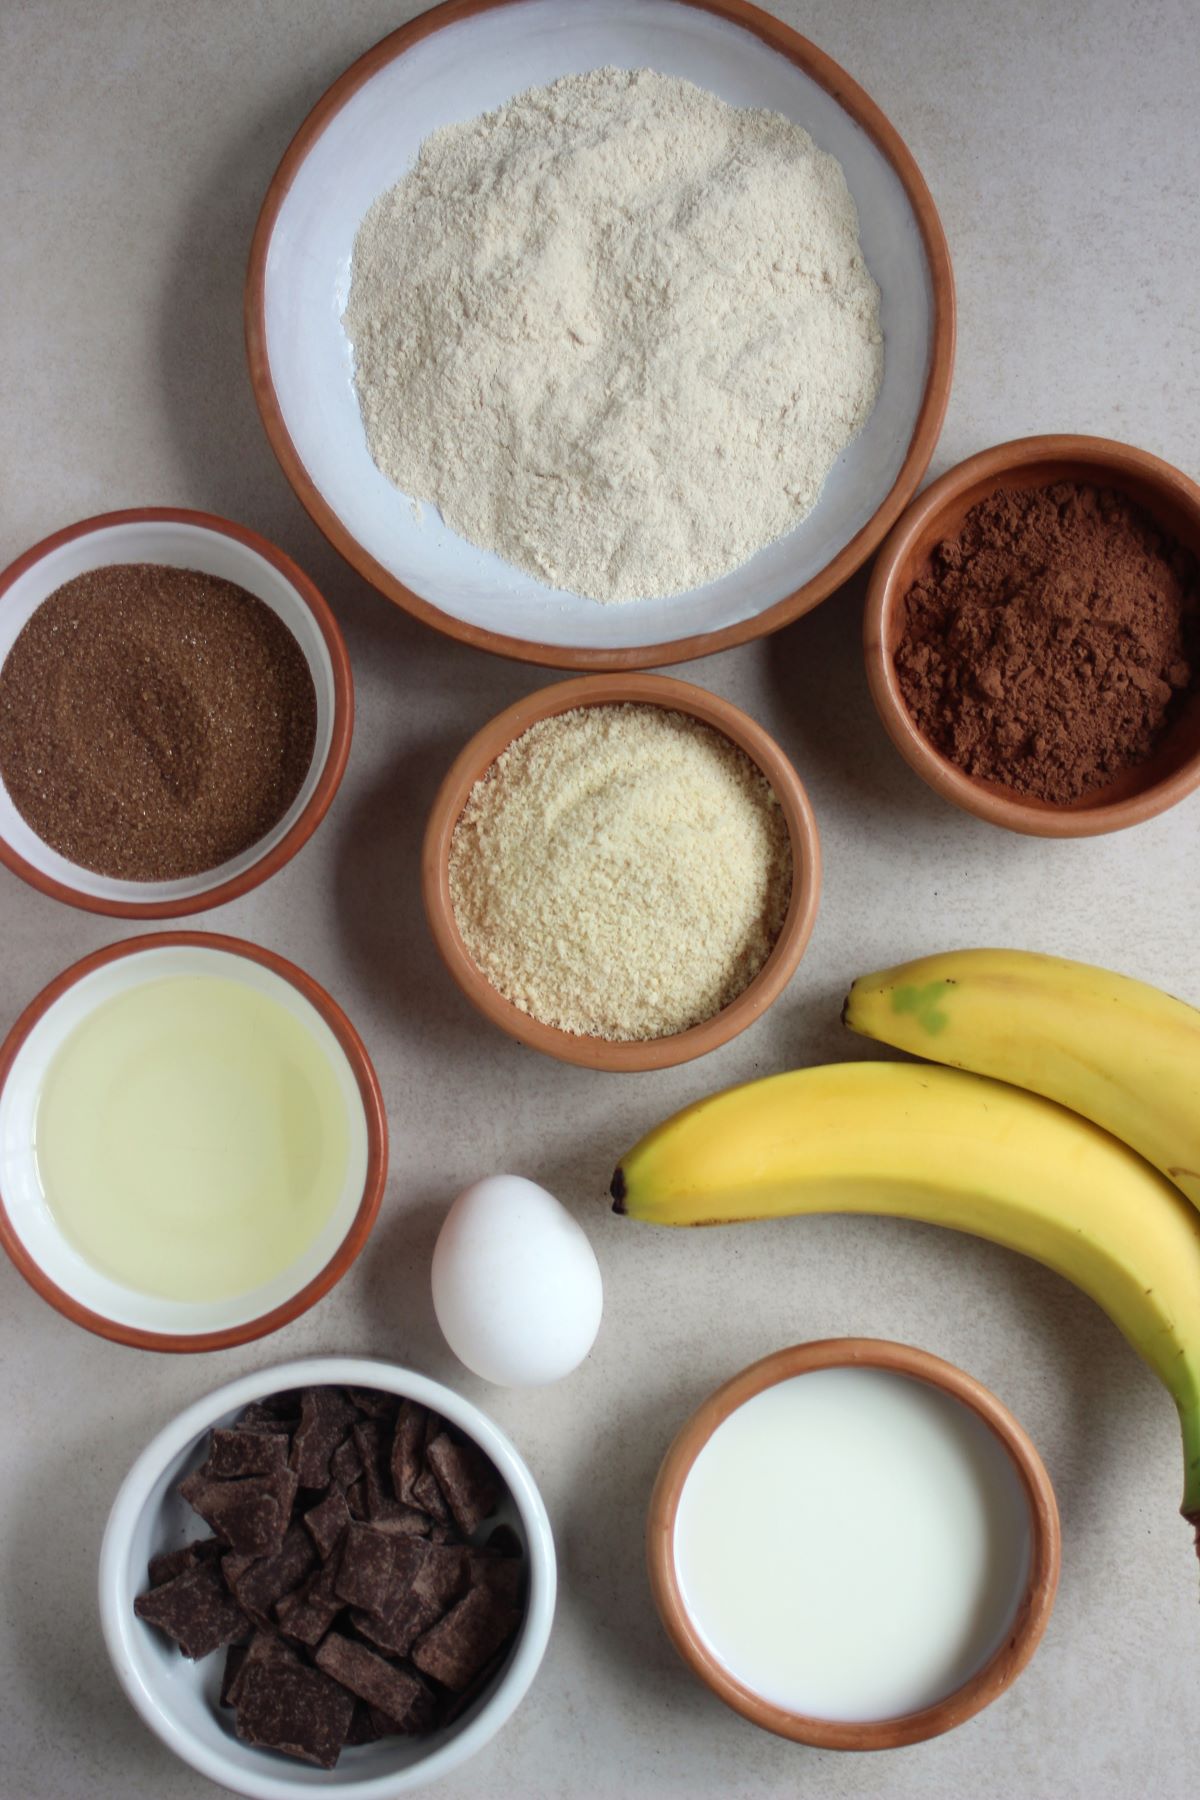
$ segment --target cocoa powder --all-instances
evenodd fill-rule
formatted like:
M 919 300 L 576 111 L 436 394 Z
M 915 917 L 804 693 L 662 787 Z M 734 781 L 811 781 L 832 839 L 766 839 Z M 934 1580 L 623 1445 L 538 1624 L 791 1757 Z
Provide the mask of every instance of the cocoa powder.
M 1195 557 L 1162 529 L 1149 513 L 1115 490 L 1060 482 L 1046 488 L 996 492 L 971 508 L 958 535 L 936 546 L 928 573 L 906 595 L 904 628 L 894 658 L 902 693 L 917 725 L 939 752 L 968 773 L 1056 805 L 1075 801 L 1150 756 L 1174 720 L 1197 657 L 1200 616 L 1200 574 Z
M 0 777 L 18 811 L 35 833 L 67 859 L 103 875 L 137 881 L 179 879 L 212 869 L 258 842 L 287 811 L 305 779 L 315 744 L 316 696 L 308 664 L 297 642 L 273 610 L 235 584 L 203 573 L 158 565 L 130 564 L 96 568 L 64 584 L 36 609 L 16 639 L 0 671 Z

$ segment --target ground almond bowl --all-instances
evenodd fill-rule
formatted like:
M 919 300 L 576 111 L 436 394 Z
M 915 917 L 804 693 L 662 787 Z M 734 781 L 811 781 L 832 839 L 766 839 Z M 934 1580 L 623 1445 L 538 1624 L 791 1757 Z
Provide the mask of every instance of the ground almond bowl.
M 168 881 L 132 881 L 104 876 L 68 860 L 50 847 L 24 821 L 0 782 L 0 861 L 41 892 L 85 910 L 130 919 L 171 918 L 213 908 L 242 895 L 278 871 L 307 843 L 331 804 L 344 773 L 353 729 L 353 688 L 348 652 L 332 612 L 314 585 L 286 555 L 259 534 L 211 514 L 172 508 L 141 508 L 87 518 L 39 542 L 0 575 L 0 666 L 32 613 L 61 585 L 86 572 L 112 564 L 145 562 L 195 570 L 235 583 L 270 607 L 288 628 L 307 661 L 317 697 L 316 739 L 308 772 L 288 811 L 262 839 L 222 865 L 195 875 Z
M 330 1357 L 288 1363 L 246 1376 L 196 1401 L 161 1431 L 137 1459 L 116 1497 L 105 1532 L 99 1564 L 99 1609 L 105 1641 L 120 1684 L 144 1722 L 177 1756 L 211 1780 L 251 1800 L 298 1800 L 317 1793 L 335 1800 L 390 1800 L 456 1769 L 497 1734 L 526 1694 L 543 1659 L 555 1610 L 556 1560 L 549 1519 L 534 1480 L 515 1447 L 484 1413 L 456 1392 L 412 1371 L 375 1361 Z M 223 1652 L 194 1663 L 133 1613 L 133 1600 L 146 1587 L 148 1557 L 206 1529 L 174 1491 L 177 1481 L 199 1461 L 209 1429 L 231 1422 L 247 1404 L 283 1390 L 328 1384 L 373 1388 L 410 1398 L 434 1410 L 483 1448 L 508 1490 L 499 1515 L 523 1541 L 529 1577 L 524 1620 L 500 1670 L 454 1725 L 426 1739 L 391 1739 L 344 1752 L 335 1771 L 321 1770 L 239 1741 L 231 1713 L 218 1707 Z
M 1114 488 L 1144 508 L 1173 536 L 1200 558 L 1200 488 L 1180 471 L 1147 452 L 1108 439 L 1064 434 L 1017 439 L 980 452 L 944 474 L 913 502 L 880 549 L 868 587 L 864 625 L 864 648 L 869 685 L 882 723 L 907 763 L 936 793 L 986 822 L 1037 837 L 1083 837 L 1106 833 L 1144 822 L 1173 806 L 1200 786 L 1200 671 L 1196 671 L 1181 712 L 1151 757 L 1065 807 L 1026 797 L 996 783 L 975 778 L 941 755 L 923 734 L 907 709 L 893 659 L 903 630 L 907 592 L 928 570 L 932 551 L 939 542 L 957 534 L 969 509 L 998 490 L 1019 490 L 1067 482 Z
M 383 1100 L 369 1056 L 352 1024 L 330 995 L 298 967 L 270 951 L 236 938 L 197 932 L 148 934 L 98 951 L 69 967 L 28 1005 L 0 1047 L 0 1243 L 33 1289 L 72 1322 L 116 1342 L 153 1351 L 202 1352 L 227 1348 L 266 1335 L 301 1315 L 340 1280 L 365 1244 L 378 1212 L 386 1179 L 388 1140 Z M 70 1032 L 100 1004 L 149 980 L 200 974 L 220 975 L 274 998 L 305 1025 L 325 1054 L 345 1106 L 348 1148 L 341 1184 L 330 1217 L 292 1263 L 259 1287 L 220 1301 L 183 1302 L 136 1291 L 94 1267 L 64 1235 L 44 1200 L 35 1151 L 36 1118 L 46 1070 Z
M 809 799 L 791 763 L 768 733 L 739 708 L 702 688 L 667 677 L 637 674 L 593 676 L 550 685 L 507 708 L 472 738 L 450 768 L 433 802 L 422 853 L 422 883 L 426 914 L 439 953 L 462 992 L 493 1023 L 524 1044 L 560 1060 L 606 1071 L 627 1072 L 664 1068 L 692 1060 L 724 1044 L 757 1020 L 781 993 L 798 966 L 813 929 L 819 902 L 821 863 L 818 831 Z M 680 1033 L 655 1039 L 623 1042 L 575 1034 L 535 1020 L 500 993 L 474 963 L 458 929 L 449 890 L 449 856 L 455 830 L 473 788 L 510 744 L 541 720 L 582 707 L 629 704 L 650 704 L 686 715 L 708 725 L 739 747 L 770 783 L 786 820 L 793 856 L 793 883 L 790 901 L 778 939 L 759 973 L 731 1003 L 711 1018 Z
M 647 1523 L 647 1567 L 654 1601 L 672 1644 L 688 1667 L 719 1699 L 753 1723 L 784 1738 L 818 1748 L 863 1751 L 896 1748 L 933 1738 L 966 1721 L 1002 1694 L 1032 1658 L 1049 1621 L 1058 1582 L 1061 1552 L 1059 1520 L 1053 1489 L 1037 1451 L 1017 1421 L 984 1386 L 953 1365 L 911 1346 L 873 1339 L 845 1338 L 801 1344 L 775 1353 L 748 1367 L 713 1393 L 681 1429 L 664 1458 L 651 1498 Z M 862 1722 L 806 1716 L 771 1702 L 742 1683 L 713 1653 L 689 1612 L 681 1590 L 674 1547 L 676 1521 L 683 1489 L 695 1462 L 719 1426 L 748 1401 L 794 1376 L 839 1369 L 880 1370 L 924 1383 L 959 1403 L 987 1428 L 1008 1458 L 1028 1509 L 1028 1574 L 1001 1644 L 966 1681 L 934 1704 L 900 1716 Z M 880 1507 L 888 1505 L 881 1471 Z
M 932 196 L 897 130 L 843 68 L 770 12 L 736 0 L 452 0 L 413 19 L 368 51 L 335 82 L 300 126 L 268 189 L 253 240 L 245 294 L 246 338 L 255 396 L 273 449 L 302 503 L 331 542 L 380 593 L 440 631 L 480 648 L 553 667 L 594 670 L 655 666 L 696 657 L 765 635 L 818 604 L 867 559 L 915 492 L 935 445 L 947 404 L 954 356 L 954 293 L 949 253 Z M 418 509 L 379 472 L 369 453 L 353 387 L 351 349 L 342 327 L 355 235 L 371 204 L 411 169 L 422 141 L 439 126 L 466 121 L 565 75 L 612 66 L 685 78 L 737 107 L 767 107 L 798 123 L 841 162 L 857 208 L 863 253 L 880 290 L 886 361 L 882 389 L 871 417 L 831 470 L 817 505 L 795 528 L 719 579 L 666 598 L 607 606 L 550 587 L 459 537 L 430 505 Z

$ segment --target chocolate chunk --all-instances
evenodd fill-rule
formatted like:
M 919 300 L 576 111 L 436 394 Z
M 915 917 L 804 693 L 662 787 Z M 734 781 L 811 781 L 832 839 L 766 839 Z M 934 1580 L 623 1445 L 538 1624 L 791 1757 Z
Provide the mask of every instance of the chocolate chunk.
M 332 1455 L 330 1461 L 330 1484 L 344 1491 L 362 1475 L 362 1461 L 352 1434 L 348 1434 Z
M 426 1408 L 411 1400 L 403 1400 L 397 1416 L 390 1456 L 390 1469 L 393 1491 L 400 1502 L 412 1503 L 412 1485 L 422 1471 L 422 1453 L 428 1416 Z
M 425 1454 L 458 1527 L 465 1537 L 470 1537 L 495 1509 L 501 1495 L 501 1485 L 493 1464 L 475 1444 L 455 1441 L 448 1433 L 443 1433 L 427 1445 Z
M 293 1437 L 290 1464 L 302 1487 L 320 1489 L 329 1485 L 331 1456 L 345 1437 L 347 1426 L 355 1417 L 355 1410 L 336 1387 L 322 1387 L 306 1390 L 302 1396 L 300 1420 Z
M 298 1667 L 301 1660 L 297 1652 L 272 1631 L 257 1629 L 244 1648 L 237 1667 L 231 1672 L 227 1661 L 221 1701 L 236 1707 L 239 1702 L 242 1671 L 248 1666 L 264 1663 L 282 1663 Z
M 229 1479 L 258 1475 L 273 1475 L 282 1472 L 287 1466 L 289 1442 L 287 1435 L 279 1432 L 214 1429 L 211 1434 L 205 1472 L 214 1478 Z
M 227 1648 L 226 1657 L 219 1698 L 219 1704 L 223 1707 L 229 1707 L 233 1705 L 231 1693 L 247 1655 L 246 1644 L 234 1643 Z
M 263 1400 L 250 1403 L 240 1414 L 236 1423 L 236 1429 L 250 1431 L 263 1429 L 273 1432 L 290 1431 L 299 1417 L 300 1399 L 297 1392 L 293 1391 Z
M 375 1390 L 368 1390 L 348 1387 L 342 1390 L 346 1397 L 357 1410 L 370 1417 L 377 1419 L 391 1419 L 396 1413 L 399 1403 L 396 1396 Z
M 334 1768 L 351 1726 L 354 1713 L 354 1696 L 316 1669 L 266 1662 L 243 1669 L 235 1718 L 237 1735 L 248 1744 L 280 1751 L 321 1768 Z
M 416 1642 L 411 1657 L 418 1669 L 455 1692 L 464 1690 L 516 1628 L 520 1617 L 519 1611 L 482 1585 L 473 1588 L 436 1624 Z
M 385 1482 L 383 1459 L 384 1431 L 377 1420 L 364 1419 L 357 1422 L 353 1429 L 353 1436 L 361 1458 L 369 1518 L 375 1518 L 385 1511 L 385 1502 L 392 1498 Z
M 388 1608 L 392 1593 L 395 1545 L 395 1540 L 366 1524 L 350 1523 L 344 1538 L 335 1589 L 344 1601 L 372 1613 L 383 1614 Z
M 353 1520 L 365 1521 L 368 1517 L 367 1497 L 365 1482 L 361 1477 L 349 1484 L 345 1491 L 347 1506 Z
M 269 1554 L 279 1547 L 288 1515 L 282 1509 L 269 1477 L 254 1477 L 230 1481 L 216 1480 L 197 1470 L 179 1484 L 179 1493 L 234 1552 L 259 1556 Z
M 515 1608 L 520 1597 L 523 1579 L 523 1568 L 520 1561 L 509 1556 L 503 1556 L 483 1550 L 470 1550 L 467 1555 L 469 1579 L 472 1586 L 483 1585 L 499 1598 Z
M 494 1528 L 485 1541 L 485 1548 L 499 1555 L 520 1558 L 523 1554 L 522 1541 L 512 1526 L 502 1523 Z
M 218 1562 L 210 1557 L 193 1565 L 167 1582 L 135 1598 L 134 1607 L 137 1616 L 175 1640 L 184 1655 L 194 1660 L 249 1634 L 249 1622 L 237 1601 L 226 1591 Z
M 201 1561 L 218 1558 L 224 1547 L 219 1539 L 211 1537 L 206 1539 L 195 1539 L 173 1551 L 161 1553 L 151 1558 L 148 1567 L 149 1586 L 154 1587 L 162 1585 Z
M 437 1622 L 443 1610 L 433 1602 L 410 1592 L 404 1596 L 384 1615 L 373 1615 L 355 1607 L 350 1610 L 349 1617 L 356 1630 L 386 1654 L 396 1656 L 407 1656 L 415 1641 Z
M 280 1547 L 273 1555 L 255 1560 L 247 1566 L 230 1571 L 230 1558 L 224 1559 L 222 1567 L 240 1606 L 258 1623 L 273 1629 L 272 1610 L 276 1602 L 300 1585 L 318 1561 L 310 1537 L 300 1523 L 289 1527 Z
M 335 1592 L 336 1562 L 326 1562 L 306 1583 L 276 1603 L 275 1612 L 280 1628 L 286 1636 L 310 1648 L 316 1647 L 345 1603 Z
M 463 1596 L 468 1585 L 468 1565 L 466 1553 L 460 1545 L 430 1545 L 426 1547 L 426 1553 L 413 1580 L 413 1591 L 418 1597 L 429 1601 L 438 1608 L 439 1614 L 444 1612 Z
M 410 1495 L 412 1503 L 424 1510 L 437 1524 L 450 1525 L 452 1516 L 433 1471 L 426 1466 L 412 1484 Z
M 428 1515 L 417 1508 L 383 1496 L 374 1511 L 369 1511 L 370 1522 L 375 1529 L 397 1536 L 426 1536 L 431 1528 Z M 368 1508 L 370 1503 L 368 1490 Z
M 489 1660 L 465 1689 L 456 1694 L 447 1694 L 437 1712 L 436 1723 L 441 1728 L 447 1727 L 460 1717 L 481 1695 L 488 1687 L 499 1670 L 504 1660 L 503 1649 Z
M 319 1504 L 304 1513 L 303 1522 L 312 1538 L 318 1554 L 323 1561 L 327 1561 L 340 1542 L 345 1531 L 350 1523 L 350 1514 L 343 1495 L 335 1489 Z
M 366 1646 L 332 1631 L 317 1650 L 315 1658 L 318 1668 L 351 1692 L 375 1706 L 401 1724 L 412 1709 L 420 1705 L 422 1698 L 422 1685 L 415 1677 L 395 1667 Z
M 347 1747 L 360 1746 L 373 1743 L 392 1732 L 392 1725 L 390 1721 L 381 1725 L 377 1720 L 383 1721 L 384 1715 L 378 1714 L 363 1701 L 356 1700 L 351 1725 L 345 1741 Z

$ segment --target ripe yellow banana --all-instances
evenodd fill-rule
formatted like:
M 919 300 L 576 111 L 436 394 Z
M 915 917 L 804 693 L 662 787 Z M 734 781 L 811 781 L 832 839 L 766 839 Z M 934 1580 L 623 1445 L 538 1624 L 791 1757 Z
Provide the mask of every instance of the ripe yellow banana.
M 677 1226 L 725 1223 L 786 1214 L 848 1212 L 896 1215 L 963 1230 L 1028 1254 L 1076 1283 L 1101 1306 L 1166 1386 L 1180 1414 L 1185 1456 L 1184 1514 L 1196 1527 L 1200 1551 L 1200 1216 L 1173 1186 L 1122 1142 L 1049 1101 L 982 1077 L 917 1064 L 855 1063 L 808 1068 L 752 1082 L 696 1103 L 652 1130 L 623 1158 L 612 1180 L 613 1209 L 641 1221 Z
M 1124 1140 L 1168 1176 L 1200 1208 L 1200 1011 L 1147 984 L 1082 963 L 1014 950 L 966 950 L 928 957 L 855 981 L 846 1002 L 843 1018 L 853 1030 L 931 1060 L 989 1075 L 1058 1101 Z

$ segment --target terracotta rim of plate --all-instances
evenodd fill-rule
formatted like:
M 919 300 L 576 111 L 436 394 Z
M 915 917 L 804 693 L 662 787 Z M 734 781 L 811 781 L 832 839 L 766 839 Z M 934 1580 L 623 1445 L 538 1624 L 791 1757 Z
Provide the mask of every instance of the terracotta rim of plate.
M 1051 1615 L 1060 1571 L 1061 1539 L 1057 1506 L 1050 1479 L 1034 1445 L 1016 1419 L 986 1387 L 954 1365 L 909 1345 L 867 1338 L 838 1338 L 792 1346 L 756 1362 L 716 1390 L 684 1425 L 667 1452 L 652 1493 L 647 1520 L 647 1565 L 654 1601 L 672 1643 L 686 1664 L 721 1700 L 755 1724 L 785 1738 L 824 1749 L 863 1751 L 897 1748 L 933 1738 L 968 1720 L 1002 1694 L 1032 1658 Z M 909 1714 L 872 1722 L 842 1722 L 801 1715 L 767 1701 L 736 1679 L 704 1644 L 691 1621 L 680 1591 L 673 1555 L 674 1524 L 682 1489 L 695 1460 L 718 1426 L 742 1404 L 779 1381 L 818 1370 L 841 1367 L 866 1367 L 898 1373 L 928 1384 L 962 1403 L 991 1430 L 1011 1458 L 1028 1500 L 1032 1557 L 1025 1591 L 1006 1641 L 969 1680 L 934 1704 Z
M 444 635 L 508 658 L 560 669 L 625 671 L 691 660 L 770 634 L 815 607 L 858 570 L 881 542 L 915 492 L 934 452 L 948 403 L 955 352 L 956 314 L 953 274 L 946 239 L 931 192 L 899 133 L 869 95 L 831 58 L 785 23 L 744 0 L 678 0 L 680 4 L 717 15 L 753 34 L 829 93 L 884 154 L 904 189 L 923 242 L 932 291 L 932 339 L 924 391 L 905 459 L 892 487 L 870 520 L 813 579 L 745 621 L 660 644 L 619 648 L 559 646 L 511 636 L 460 620 L 410 589 L 365 550 L 320 493 L 287 430 L 271 373 L 266 343 L 265 284 L 270 242 L 281 206 L 311 148 L 343 106 L 383 66 L 401 56 L 432 33 L 494 7 L 520 5 L 523 0 L 445 0 L 387 36 L 352 64 L 319 100 L 298 129 L 268 188 L 253 236 L 245 290 L 244 323 L 251 382 L 268 439 L 294 491 L 319 529 L 361 576 L 388 599 Z
M 89 1309 L 54 1283 L 34 1260 L 14 1230 L 0 1191 L 0 1243 L 19 1272 L 40 1296 L 72 1322 L 106 1339 L 139 1349 L 166 1352 L 208 1352 L 241 1345 L 270 1334 L 303 1314 L 342 1278 L 363 1248 L 379 1210 L 387 1176 L 388 1138 L 386 1114 L 378 1079 L 365 1046 L 344 1011 L 310 975 L 276 953 L 237 937 L 205 932 L 177 931 L 145 934 L 101 949 L 72 964 L 43 989 L 24 1010 L 0 1047 L 0 1093 L 24 1041 L 50 1007 L 80 980 L 108 964 L 148 950 L 187 947 L 224 952 L 255 962 L 289 983 L 314 1007 L 336 1038 L 351 1067 L 362 1103 L 367 1137 L 367 1163 L 361 1202 L 346 1234 L 327 1264 L 300 1290 L 265 1315 L 225 1329 L 184 1335 L 148 1331 L 112 1320 Z
M 1163 771 L 1161 752 L 1117 778 L 1108 801 L 1085 798 L 1066 807 L 1019 796 L 998 784 L 972 777 L 939 753 L 917 726 L 903 697 L 893 658 L 905 596 L 926 565 L 932 544 L 957 531 L 968 506 L 998 488 L 1036 486 L 1060 480 L 1108 484 L 1128 492 L 1139 504 L 1189 522 L 1193 550 L 1200 555 L 1200 487 L 1176 467 L 1145 451 L 1112 439 L 1076 434 L 1048 434 L 1012 440 L 981 451 L 943 474 L 911 504 L 881 549 L 869 580 L 864 618 L 864 652 L 869 686 L 882 723 L 908 765 L 940 796 L 986 822 L 1028 835 L 1052 839 L 1099 835 L 1140 823 L 1168 810 L 1200 786 L 1200 743 L 1176 766 Z M 1189 708 L 1200 708 L 1200 679 L 1196 680 Z
M 121 900 L 85 893 L 35 868 L 0 835 L 0 862 L 37 891 L 87 912 L 132 920 L 177 918 L 223 905 L 255 888 L 279 870 L 304 847 L 327 812 L 340 785 L 348 759 L 354 723 L 353 681 L 348 651 L 334 615 L 316 586 L 282 550 L 253 530 L 205 511 L 166 507 L 142 507 L 87 517 L 39 541 L 0 573 L 0 605 L 10 587 L 42 558 L 72 541 L 114 526 L 143 523 L 183 523 L 229 538 L 256 552 L 282 575 L 312 615 L 327 648 L 332 666 L 334 697 L 331 741 L 323 768 L 308 803 L 280 841 L 242 873 L 195 894 L 168 901 Z
M 791 979 L 809 941 L 819 905 L 821 866 L 819 835 L 811 804 L 795 769 L 774 738 L 733 704 L 695 685 L 664 676 L 633 674 L 583 677 L 546 686 L 504 710 L 472 738 L 452 764 L 433 802 L 422 849 L 422 890 L 426 914 L 439 954 L 461 991 L 494 1024 L 529 1047 L 566 1062 L 609 1072 L 635 1072 L 674 1066 L 706 1054 L 742 1032 L 765 1012 Z M 674 1035 L 629 1043 L 578 1035 L 537 1021 L 508 1000 L 487 980 L 469 954 L 456 924 L 449 888 L 449 853 L 454 832 L 471 791 L 505 749 L 537 722 L 582 706 L 652 704 L 706 723 L 741 748 L 769 782 L 786 819 L 793 857 L 793 888 L 779 937 L 758 974 L 730 1004 L 706 1021 Z

